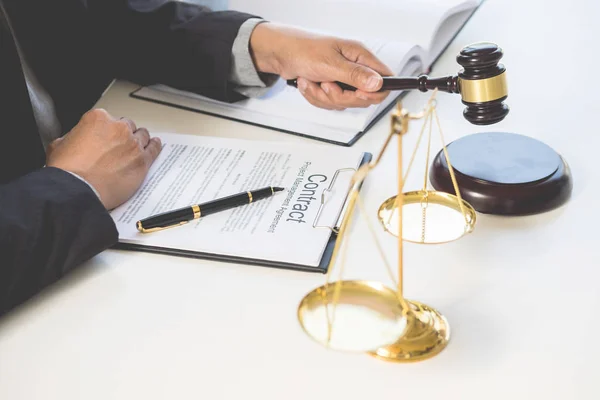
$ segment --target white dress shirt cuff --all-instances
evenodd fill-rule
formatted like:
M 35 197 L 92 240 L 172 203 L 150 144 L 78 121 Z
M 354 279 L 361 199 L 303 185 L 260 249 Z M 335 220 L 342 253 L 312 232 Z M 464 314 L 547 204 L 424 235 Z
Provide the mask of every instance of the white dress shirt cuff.
M 250 53 L 250 38 L 253 31 L 258 24 L 265 22 L 263 19 L 255 18 L 251 18 L 242 24 L 232 47 L 232 68 L 230 76 L 230 81 L 236 85 L 236 91 L 248 97 L 258 97 L 266 93 L 270 88 L 279 78 L 278 75 L 261 73 L 257 71 Z
M 78 175 L 72 172 L 68 171 L 65 172 L 67 172 L 74 176 L 82 181 L 87 184 L 100 200 L 101 200 L 100 196 L 96 189 L 88 182 L 85 179 Z
M 72 175 L 80 180 L 89 186 L 91 190 L 95 193 L 97 197 L 101 200 L 100 196 L 96 189 L 88 182 L 83 178 L 77 174 L 74 173 L 70 171 L 62 170 Z M 46 165 L 44 165 L 43 168 L 46 168 Z

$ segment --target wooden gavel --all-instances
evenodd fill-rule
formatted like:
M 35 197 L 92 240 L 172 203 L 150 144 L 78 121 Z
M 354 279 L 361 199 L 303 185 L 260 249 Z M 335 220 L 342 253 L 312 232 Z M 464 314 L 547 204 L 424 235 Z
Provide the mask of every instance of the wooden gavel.
M 456 75 L 437 78 L 430 78 L 426 75 L 420 75 L 416 77 L 383 77 L 383 87 L 378 91 L 391 91 L 418 90 L 425 92 L 435 89 L 446 92 L 461 94 L 462 102 L 466 107 L 463 113 L 466 120 L 476 125 L 489 125 L 502 121 L 509 112 L 509 107 L 504 102 L 508 95 L 505 68 L 499 61 L 503 56 L 503 51 L 496 44 L 483 42 L 470 45 L 462 49 L 456 59 L 463 68 Z M 335 82 L 345 90 L 356 90 L 355 87 L 339 82 Z M 297 86 L 297 80 L 293 79 L 286 82 L 292 86 Z

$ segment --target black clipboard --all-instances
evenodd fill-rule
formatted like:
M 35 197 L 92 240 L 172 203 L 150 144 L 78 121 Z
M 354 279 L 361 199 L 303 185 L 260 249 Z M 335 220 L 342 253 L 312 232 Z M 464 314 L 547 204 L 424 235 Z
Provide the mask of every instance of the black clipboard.
M 112 249 L 121 250 L 137 251 L 165 255 L 232 263 L 236 263 L 248 265 L 308 272 L 319 273 L 326 273 L 333 254 L 333 250 L 337 240 L 338 236 L 336 227 L 330 227 L 318 226 L 318 220 L 322 207 L 322 203 L 318 210 L 313 225 L 313 229 L 327 228 L 331 230 L 331 235 L 322 256 L 320 263 L 317 267 L 292 263 L 269 261 L 271 260 L 254 259 L 236 256 L 224 255 L 169 248 L 119 242 L 112 247 Z M 361 161 L 359 167 L 372 161 L 372 153 L 365 152 Z M 335 183 L 335 178 L 340 171 L 347 170 L 352 170 L 356 171 L 356 168 L 340 168 L 336 172 L 329 187 L 323 191 L 329 191 Z M 347 207 L 348 198 L 347 197 L 345 203 L 342 207 L 338 221 L 342 219 L 344 212 L 348 212 Z
M 382 109 L 376 117 L 372 119 L 368 125 L 363 130 L 358 130 L 351 140 L 347 142 L 342 142 L 324 138 L 317 137 L 300 132 L 283 129 L 257 123 L 216 113 L 212 113 L 208 111 L 156 99 L 141 96 L 138 92 L 147 86 L 140 86 L 129 94 L 132 98 L 179 109 L 193 112 L 259 127 L 264 128 L 313 140 L 346 147 L 351 147 L 360 139 L 387 114 L 393 109 L 398 101 L 406 96 L 411 91 L 404 91 L 396 96 L 396 98 L 386 107 Z M 458 35 L 481 7 L 486 0 L 483 0 L 471 13 L 465 20 L 463 24 L 455 33 L 447 43 L 439 54 L 422 72 L 428 74 L 432 69 L 442 55 L 446 52 L 448 48 L 454 41 Z

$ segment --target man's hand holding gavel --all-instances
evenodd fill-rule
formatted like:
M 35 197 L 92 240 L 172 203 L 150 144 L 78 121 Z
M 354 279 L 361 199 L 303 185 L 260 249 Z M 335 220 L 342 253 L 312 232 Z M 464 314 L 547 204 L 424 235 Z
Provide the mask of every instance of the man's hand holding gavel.
M 348 108 L 362 108 L 381 103 L 388 96 L 390 92 L 378 92 L 383 83 L 382 76 L 390 76 L 394 73 L 359 42 L 315 34 L 301 30 L 268 22 L 259 24 L 255 29 L 251 37 L 250 45 L 256 67 L 259 72 L 276 74 L 285 79 L 298 78 L 298 89 L 307 100 L 314 106 L 326 109 L 341 110 Z M 334 81 L 342 82 L 357 88 L 357 91 L 343 90 Z

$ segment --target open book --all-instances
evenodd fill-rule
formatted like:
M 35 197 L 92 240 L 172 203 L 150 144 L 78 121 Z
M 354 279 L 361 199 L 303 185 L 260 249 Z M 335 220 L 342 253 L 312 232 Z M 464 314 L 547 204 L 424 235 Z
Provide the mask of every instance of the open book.
M 337 227 L 347 208 L 347 199 L 353 172 L 370 159 L 372 155 L 351 149 L 339 149 L 335 151 L 325 146 L 286 144 L 270 142 L 164 133 L 157 133 L 163 143 L 163 148 L 138 191 L 127 202 L 110 212 L 119 233 L 119 242 L 116 248 L 172 255 L 315 272 L 326 272 L 337 236 L 331 228 Z M 136 221 L 168 211 L 198 204 L 202 213 L 202 203 L 232 195 L 260 189 L 268 186 L 285 188 L 269 198 L 201 217 L 183 225 L 147 233 L 138 232 Z
M 478 7 L 481 0 L 245 0 L 229 0 L 229 8 L 258 15 L 266 19 L 350 39 L 360 40 L 399 76 L 414 76 L 428 71 L 433 64 Z M 232 104 L 220 102 L 198 95 L 177 90 L 161 85 L 140 88 L 131 95 L 135 97 L 300 135 L 336 144 L 350 146 L 382 116 L 402 93 L 393 91 L 383 103 L 366 108 L 356 108 L 339 111 L 324 110 L 313 106 L 304 99 L 297 89 L 289 86 L 281 78 L 264 97 L 248 99 Z

